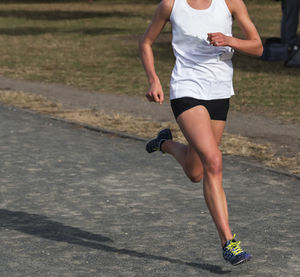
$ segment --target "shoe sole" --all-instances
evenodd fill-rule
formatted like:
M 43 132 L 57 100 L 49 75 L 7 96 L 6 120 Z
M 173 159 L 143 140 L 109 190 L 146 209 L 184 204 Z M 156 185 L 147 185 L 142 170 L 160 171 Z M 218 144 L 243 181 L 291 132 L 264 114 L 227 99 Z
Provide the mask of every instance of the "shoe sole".
M 232 265 L 235 266 L 236 266 L 247 262 L 251 260 L 252 258 L 252 256 L 249 257 L 234 264 Z
M 148 147 L 147 147 L 150 142 L 155 139 L 152 139 L 150 140 L 146 143 L 146 147 L 145 148 L 146 150 L 149 154 L 159 150 L 153 150 L 153 151 L 150 151 L 148 150 Z M 155 138 L 156 139 L 156 138 Z

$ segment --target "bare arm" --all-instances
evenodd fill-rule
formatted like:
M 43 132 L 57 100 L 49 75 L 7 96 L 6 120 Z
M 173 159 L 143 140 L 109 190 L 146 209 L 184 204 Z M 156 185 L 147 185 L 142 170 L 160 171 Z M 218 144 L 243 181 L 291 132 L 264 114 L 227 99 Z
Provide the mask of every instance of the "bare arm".
M 160 81 L 156 73 L 154 63 L 154 58 L 152 48 L 152 44 L 157 38 L 167 22 L 171 13 L 174 1 L 175 0 L 162 0 L 158 6 L 156 10 L 153 18 L 144 35 L 140 40 L 139 44 L 140 54 L 148 80 L 150 86 L 146 96 L 149 101 L 153 101 L 162 104 L 164 100 L 164 94 L 161 86 Z
M 256 28 L 250 18 L 246 7 L 243 0 L 226 0 L 226 2 L 233 16 L 234 16 L 238 23 L 245 36 L 245 39 L 239 39 L 234 37 L 226 36 L 221 33 L 212 33 L 208 34 L 208 38 L 211 44 L 215 46 L 229 46 L 236 50 L 252 55 L 261 56 L 263 51 L 263 48 L 261 40 Z

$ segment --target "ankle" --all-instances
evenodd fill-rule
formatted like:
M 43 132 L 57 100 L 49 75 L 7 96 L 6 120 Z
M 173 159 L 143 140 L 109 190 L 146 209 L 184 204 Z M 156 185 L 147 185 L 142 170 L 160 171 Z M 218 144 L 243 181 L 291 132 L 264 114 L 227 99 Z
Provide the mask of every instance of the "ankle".
M 231 232 L 229 234 L 222 236 L 221 240 L 221 244 L 222 248 L 226 245 L 226 243 L 234 238 L 234 237 Z
M 166 152 L 166 147 L 167 149 L 166 144 L 167 140 L 166 139 L 162 139 L 164 140 L 161 140 L 160 144 L 159 148 L 160 146 L 160 151 L 164 153 Z

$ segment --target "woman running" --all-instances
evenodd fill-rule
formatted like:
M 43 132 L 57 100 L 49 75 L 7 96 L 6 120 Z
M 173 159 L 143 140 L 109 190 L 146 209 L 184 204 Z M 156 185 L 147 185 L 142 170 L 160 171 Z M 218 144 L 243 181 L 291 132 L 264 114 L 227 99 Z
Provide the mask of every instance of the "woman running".
M 149 83 L 149 89 L 146 95 L 147 100 L 162 104 L 164 100 L 164 95 L 160 81 L 155 70 L 152 45 L 168 21 L 172 24 L 172 46 L 176 61 L 171 77 L 170 88 L 170 97 L 172 109 L 177 122 L 188 143 L 187 145 L 173 141 L 170 129 L 165 129 L 159 132 L 156 138 L 149 141 L 146 146 L 146 150 L 150 153 L 158 150 L 162 152 L 171 154 L 179 163 L 187 176 L 193 182 L 200 182 L 203 178 L 203 189 L 206 203 L 217 228 L 223 250 L 224 259 L 234 265 L 242 263 L 251 259 L 251 255 L 240 248 L 240 243 L 235 240 L 229 225 L 227 203 L 222 184 L 222 155 L 219 148 L 229 107 L 229 99 L 234 93 L 232 82 L 233 71 L 231 59 L 234 50 L 261 57 L 263 49 L 260 37 L 248 14 L 247 9 L 242 0 L 162 0 L 156 10 L 152 20 L 140 42 L 140 53 Z M 232 36 L 232 18 L 236 19 L 246 39 L 239 39 Z

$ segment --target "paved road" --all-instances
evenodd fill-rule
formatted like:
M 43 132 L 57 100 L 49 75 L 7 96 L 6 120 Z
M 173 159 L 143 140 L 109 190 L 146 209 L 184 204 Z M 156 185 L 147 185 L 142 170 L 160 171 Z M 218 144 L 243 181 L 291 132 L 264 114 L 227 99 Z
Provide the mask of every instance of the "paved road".
M 250 164 L 247 160 L 228 156 L 224 157 L 224 186 L 228 196 L 231 226 L 242 241 L 242 246 L 250 251 L 254 257 L 252 261 L 238 267 L 233 267 L 223 262 L 215 228 L 205 206 L 201 186 L 190 183 L 184 176 L 174 160 L 169 156 L 156 153 L 150 156 L 144 150 L 143 142 L 106 135 L 30 113 L 0 106 L 0 153 L 1 157 L 0 202 L 0 276 L 52 276 L 140 276 L 144 277 L 177 276 L 300 276 L 299 200 L 300 192 L 299 179 Z

